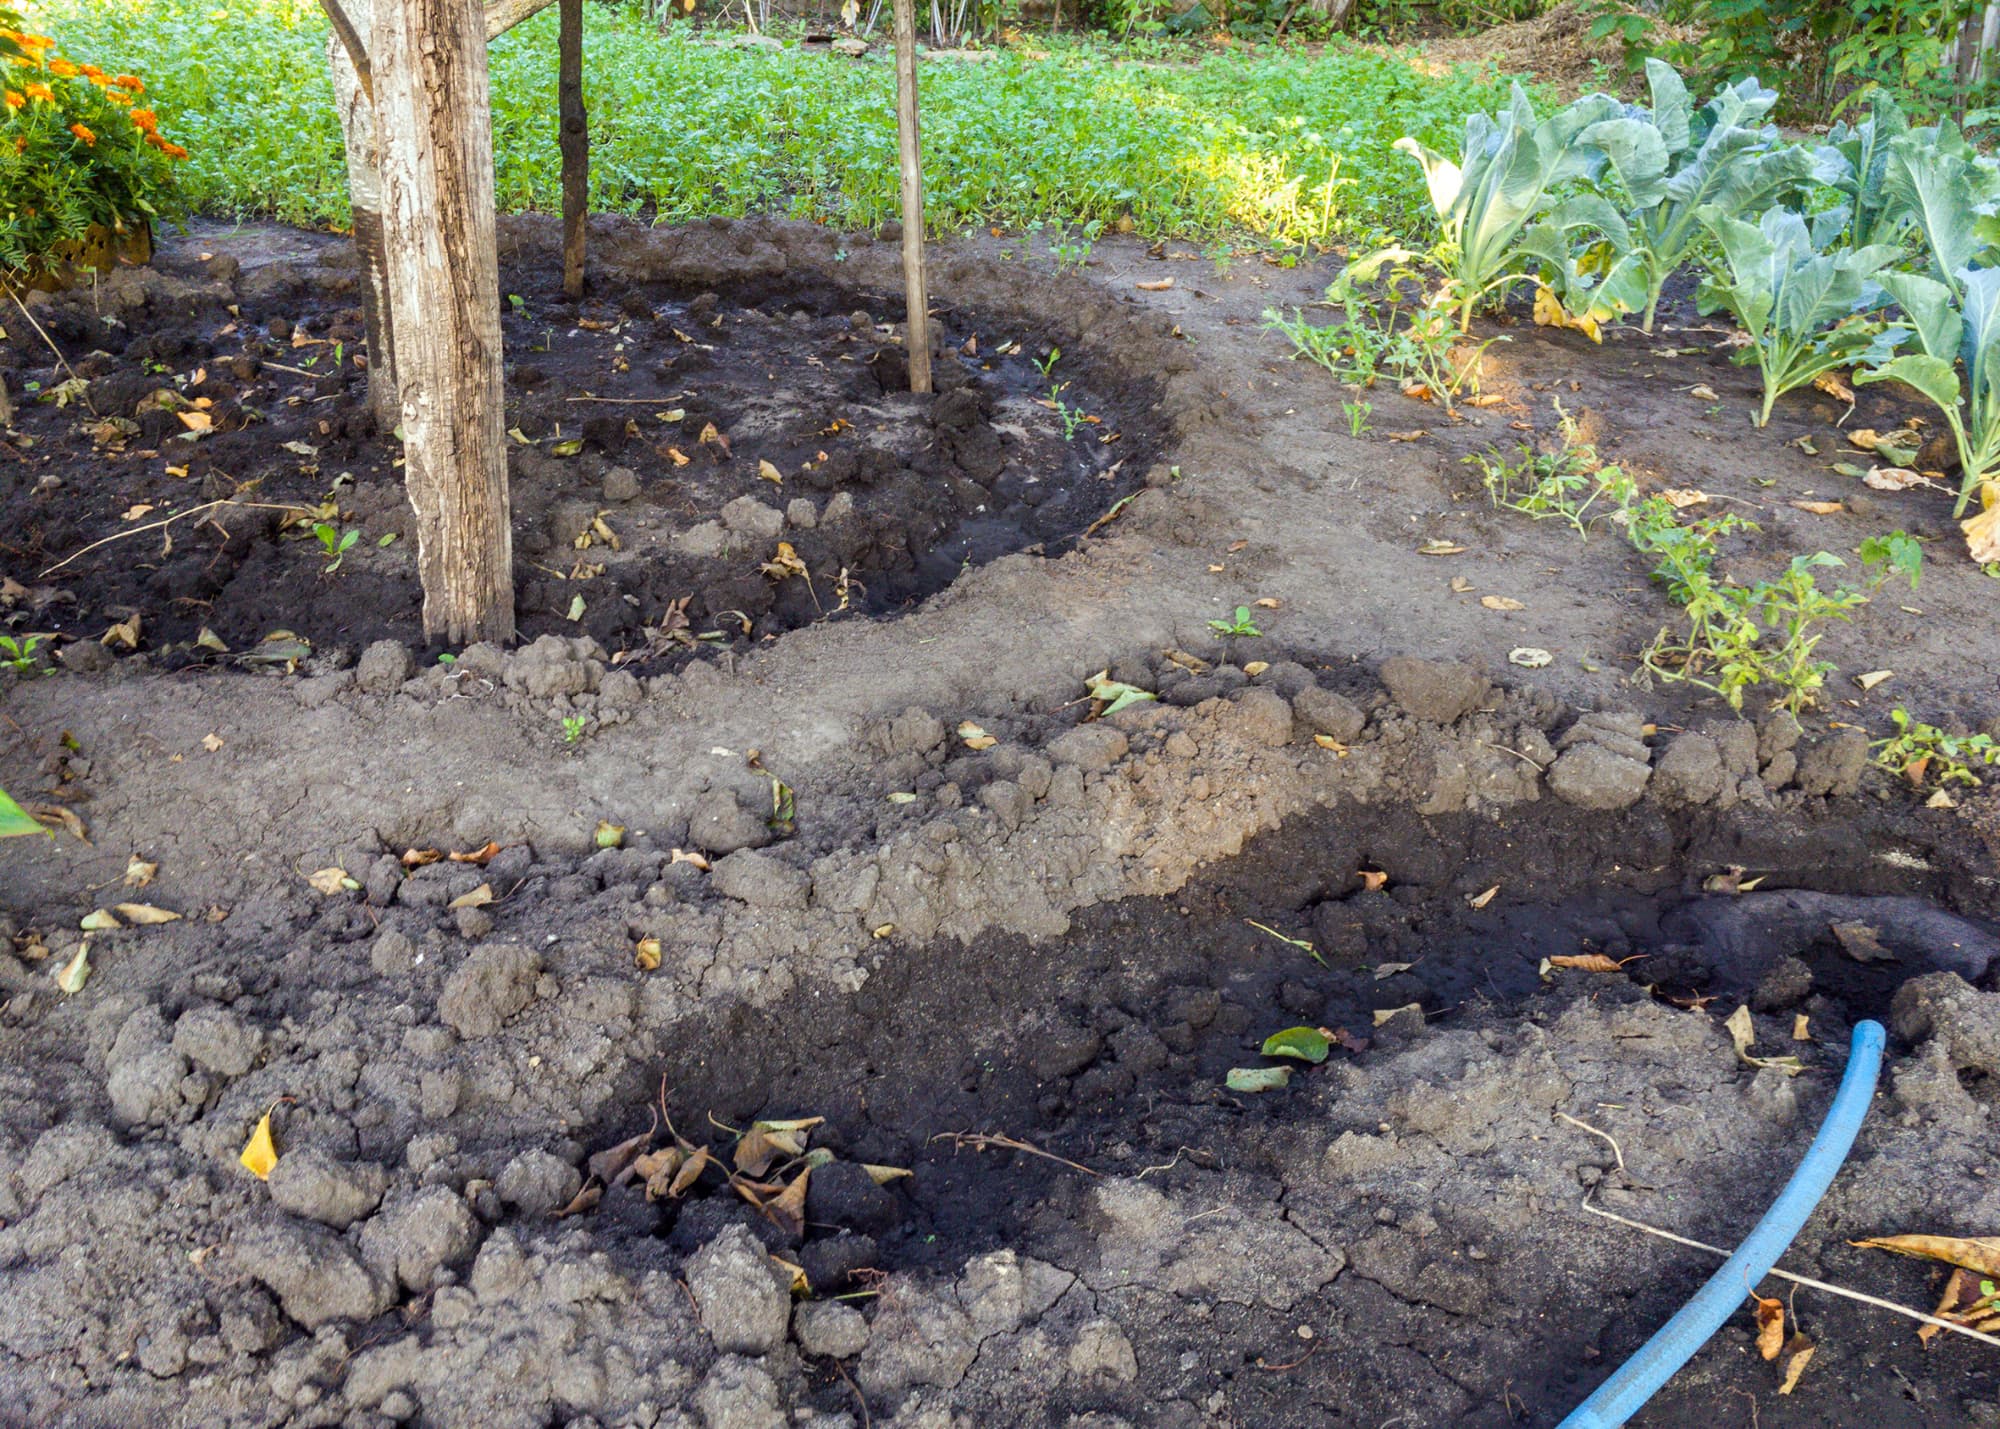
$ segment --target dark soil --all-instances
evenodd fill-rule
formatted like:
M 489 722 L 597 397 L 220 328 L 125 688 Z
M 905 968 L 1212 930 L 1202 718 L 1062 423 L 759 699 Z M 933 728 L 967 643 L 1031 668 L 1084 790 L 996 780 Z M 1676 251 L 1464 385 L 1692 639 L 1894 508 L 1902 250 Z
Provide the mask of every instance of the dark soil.
M 1857 1017 L 1886 1017 L 1892 1054 L 1858 1149 L 1785 1265 L 1912 1306 L 1935 1303 L 1934 1271 L 1847 1243 L 1880 1232 L 1990 1233 L 2000 1009 L 1991 968 L 1999 807 L 1986 787 L 1934 809 L 1867 761 L 1893 704 L 1970 728 L 1994 713 L 1990 581 L 1961 556 L 1938 493 L 1873 494 L 1833 472 L 1844 407 L 1800 393 L 1760 435 L 1723 334 L 1679 312 L 1657 338 L 1584 339 L 1504 322 L 1484 377 L 1502 405 L 1449 412 L 1377 389 L 1371 438 L 1349 437 L 1341 388 L 1260 330 L 1262 308 L 1315 298 L 1330 275 L 1107 240 L 1079 277 L 1003 237 L 937 247 L 956 388 L 926 406 L 895 394 L 894 243 L 782 222 L 593 230 L 593 300 L 569 310 L 548 289 L 548 224 L 506 225 L 511 392 L 523 629 L 548 638 L 439 665 L 373 639 L 417 640 L 401 498 L 359 408 L 351 273 L 334 241 L 276 230 L 203 231 L 156 275 L 107 282 L 98 299 L 36 308 L 102 392 L 205 367 L 226 431 L 188 444 L 162 412 L 100 453 L 74 407 L 26 407 L 10 487 L 10 629 L 71 634 L 59 678 L 3 675 L 5 788 L 76 817 L 90 839 L 15 840 L 0 863 L 0 1065 L 0 1419 L 25 1423 L 816 1429 L 981 1425 L 1552 1425 L 1680 1303 L 1715 1262 L 1586 1214 L 1590 1203 L 1718 1245 L 1734 1244 L 1785 1182 L 1824 1110 Z M 1821 647 L 1840 672 L 1804 723 L 1627 677 L 1672 608 L 1620 542 L 1492 510 L 1462 457 L 1555 432 L 1554 397 L 1649 488 L 1697 486 L 1765 527 L 1727 552 L 1742 578 L 1897 527 L 1935 536 L 1919 593 L 1884 591 Z M 1983 1349 L 1805 1290 L 1787 1308 L 1819 1349 L 1793 1396 L 1734 1320 L 1637 1423 L 2000 1425 L 2000 1388 Z M 621 1184 L 563 1216 L 597 1154 L 662 1126 L 724 1151 L 752 1118 L 824 1116 L 803 1228 L 777 1225 L 711 1173 L 681 1199 Z M 46 568 L 90 542 L 207 499 L 318 504 L 364 532 L 336 574 L 274 514 L 228 508 Z M 1332 1057 L 1262 1096 L 1225 1090 L 1270 1032 L 1296 1024 L 1336 1033 Z M 815 510 L 722 555 L 691 554 L 686 540 L 742 496 Z M 183 915 L 95 934 L 84 988 L 55 991 L 89 911 L 131 899 Z M 1031 362 L 1047 342 L 1100 424 L 1066 441 Z M 236 656 L 283 627 L 315 647 L 186 679 L 204 625 Z M 1101 669 L 1160 697 L 1095 721 L 1084 681 Z M 1797 1055 L 1804 1075 L 1744 1064 L 1720 1024 L 1750 1006 L 1760 1055 Z M 814 1291 L 795 1307 L 745 1237 L 768 1240 Z M 237 1157 L 269 1113 L 280 1167 L 262 1182 Z M 723 629 L 730 650 L 682 652 L 666 613 L 685 595 L 686 634 Z M 492 844 L 490 862 L 404 865 L 404 851 Z M 1855 420 L 1891 428 L 1915 409 L 1870 388 Z M 16 333 L 10 379 L 62 377 Z M 1209 623 L 1251 603 L 1263 635 L 1222 638 Z M 764 575 L 784 540 L 814 581 Z M 138 610 L 138 652 L 97 640 Z M 1527 644 L 1556 656 L 1530 678 L 1506 659 Z M 662 649 L 643 682 L 609 666 Z M 856 1162 L 914 1171 L 877 1189 Z M 851 496 L 850 548 L 827 509 Z
M 638 668 L 706 646 L 729 647 L 844 615 L 895 613 L 1008 550 L 1058 553 L 1138 483 L 1155 443 L 1140 417 L 1151 397 L 1141 385 L 1099 390 L 1035 328 L 943 309 L 933 398 L 911 396 L 896 307 L 877 294 L 774 280 L 693 291 L 663 282 L 605 284 L 577 305 L 564 301 L 539 247 L 517 249 L 502 275 L 520 633 L 586 635 Z M 387 638 L 422 644 L 410 514 L 386 442 L 367 413 L 362 318 L 342 253 L 265 265 L 240 282 L 235 257 L 205 261 L 202 229 L 164 252 L 158 276 L 120 273 L 110 289 L 37 304 L 41 322 L 69 362 L 25 329 L 0 344 L 0 378 L 42 400 L 23 403 L 12 444 L 0 443 L 0 552 L 39 633 L 90 639 L 137 614 L 146 648 L 167 667 L 228 662 L 281 629 L 329 651 Z M 359 533 L 336 567 L 313 527 Z M 779 558 L 782 540 L 805 573 Z

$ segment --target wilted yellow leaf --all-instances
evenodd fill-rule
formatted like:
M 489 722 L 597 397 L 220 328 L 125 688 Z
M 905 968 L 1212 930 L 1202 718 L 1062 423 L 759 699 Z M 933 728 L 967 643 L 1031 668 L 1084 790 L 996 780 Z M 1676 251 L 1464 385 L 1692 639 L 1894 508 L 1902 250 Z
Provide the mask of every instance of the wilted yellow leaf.
M 1514 612 L 1526 609 L 1524 603 L 1508 597 L 1493 595 L 1481 596 L 1480 603 L 1486 609 L 1503 612 Z
M 267 1111 L 258 1121 L 239 1158 L 241 1164 L 261 1180 L 267 1180 L 278 1159 L 271 1123 L 271 1112 Z
M 1814 388 L 1850 405 L 1854 404 L 1856 400 L 1853 390 L 1837 373 L 1827 372 L 1814 378 L 1812 384 Z
M 968 747 L 976 751 L 982 751 L 996 746 L 999 741 L 976 723 L 968 720 L 961 723 L 957 729 L 957 734 Z
M 1168 291 L 1174 287 L 1175 279 L 1170 277 L 1150 281 L 1142 281 L 1135 284 L 1136 289 L 1140 291 L 1153 292 Z
M 1666 488 L 1658 494 L 1676 509 L 1707 503 L 1711 499 L 1707 493 L 1695 488 Z
M 593 844 L 600 849 L 608 849 L 620 847 L 623 843 L 626 826 L 616 825 L 600 819 L 593 833 Z
M 1263 661 L 1252 661 L 1243 666 L 1245 674 L 1253 678 L 1265 672 L 1269 667 L 1269 662 Z
M 1346 757 L 1349 753 L 1349 747 L 1331 736 L 1323 733 L 1313 735 L 1314 743 L 1319 746 L 1335 753 L 1337 757 Z
M 1706 384 L 1696 384 L 1689 389 L 1689 394 L 1699 400 L 1710 402 L 1716 402 L 1720 400 L 1720 395 L 1711 387 Z
M 158 872 L 158 863 L 144 861 L 135 854 L 130 857 L 122 880 L 125 887 L 137 889 L 149 885 Z
M 55 973 L 54 979 L 59 989 L 66 995 L 73 995 L 81 990 L 89 978 L 91 967 L 89 959 L 89 945 L 87 940 L 82 943 L 69 961 Z
M 1810 1041 L 1809 1024 L 1809 1018 L 1807 1014 L 1799 1013 L 1795 1015 L 1792 1031 L 1793 1041 Z
M 1546 960 L 1554 967 L 1605 973 L 1619 972 L 1626 963 L 1646 955 L 1635 955 L 1622 961 L 1613 959 L 1601 952 L 1573 955 L 1553 955 Z
M 2000 504 L 1988 504 L 1979 514 L 1960 523 L 1967 540 L 1968 552 L 1974 561 L 1983 564 L 2000 559 Z M 1982 501 L 1988 500 L 1987 493 L 1993 489 L 1990 484 L 1982 488 Z
M 1841 501 L 1811 500 L 1800 500 L 1789 503 L 1792 507 L 1811 514 L 1830 515 L 1839 513 L 1845 509 Z
M 782 486 L 784 479 L 782 474 L 776 466 L 768 460 L 760 459 L 758 466 L 758 476 L 762 479 Z
M 164 924 L 180 920 L 182 915 L 176 912 L 147 904 L 135 903 L 121 903 L 114 906 L 114 911 L 123 917 L 130 924 L 143 926 Z
M 84 916 L 80 921 L 79 927 L 84 932 L 105 931 L 121 928 L 123 925 L 117 917 L 108 910 L 98 909 Z
M 1751 1055 L 1750 1050 L 1755 1041 L 1754 1023 L 1748 1005 L 1741 1005 L 1724 1023 L 1739 1059 L 1748 1065 L 1759 1067 L 1777 1067 L 1789 1076 L 1796 1076 L 1805 1069 L 1797 1058 L 1792 1056 L 1760 1057 Z
M 670 851 L 669 866 L 685 862 L 703 871 L 708 871 L 711 866 L 709 860 L 699 852 L 675 848 Z
M 634 961 L 639 970 L 650 972 L 659 969 L 662 961 L 662 946 L 659 938 L 650 936 L 639 940 L 635 948 Z
M 1477 894 L 1468 897 L 1467 901 L 1469 906 L 1475 910 L 1482 910 L 1490 904 L 1500 891 L 1500 885 L 1496 884 Z
M 1893 671 L 1887 670 L 1878 670 L 1861 674 L 1854 677 L 1856 683 L 1864 692 L 1869 691 L 1885 681 L 1893 677 Z
M 1381 1009 L 1373 1011 L 1373 1026 L 1382 1027 L 1400 1014 L 1407 1012 L 1415 1012 L 1420 1020 L 1422 1019 L 1422 1004 L 1414 1002 L 1397 1008 Z
M 913 1176 L 913 1171 L 907 1168 L 863 1163 L 863 1169 L 878 1186 L 885 1186 L 896 1180 Z
M 496 898 L 489 883 L 483 883 L 468 892 L 450 901 L 447 909 L 456 910 L 481 907 L 493 903 Z
M 217 752 L 224 747 L 224 741 L 217 735 L 212 732 L 201 739 L 202 748 L 211 753 Z

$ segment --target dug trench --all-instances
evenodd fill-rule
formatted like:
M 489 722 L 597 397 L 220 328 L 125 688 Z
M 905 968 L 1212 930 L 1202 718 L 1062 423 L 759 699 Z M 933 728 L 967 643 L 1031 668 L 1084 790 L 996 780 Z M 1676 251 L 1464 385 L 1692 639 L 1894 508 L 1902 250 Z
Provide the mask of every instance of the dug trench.
M 882 295 L 762 266 L 728 226 L 708 230 L 710 256 L 621 230 L 626 249 L 601 255 L 615 269 L 578 303 L 562 298 L 545 233 L 519 222 L 504 242 L 506 401 L 520 633 L 592 638 L 642 674 L 831 619 L 900 612 L 974 567 L 1012 550 L 1057 555 L 1139 485 L 1156 450 L 1148 380 L 1062 351 L 1067 338 L 1030 319 L 943 306 L 934 318 L 936 396 L 910 395 L 903 332 Z M 0 553 L 19 578 L 7 599 L 80 670 L 107 665 L 97 641 L 116 626 L 112 650 L 144 649 L 147 663 L 166 669 L 297 664 L 316 651 L 340 661 L 380 638 L 422 646 L 413 517 L 388 443 L 367 408 L 364 330 L 351 248 L 304 234 L 243 235 L 200 225 L 165 245 L 155 266 L 30 304 L 36 325 L 0 337 L 0 379 L 24 397 L 0 464 Z
M 514 845 L 465 864 L 358 845 L 341 857 L 354 888 L 261 883 L 226 913 L 100 933 L 82 993 L 58 998 L 32 962 L 67 963 L 83 907 L 65 894 L 22 909 L 6 974 L 1 1373 L 25 1423 L 751 1425 L 1552 1424 L 1689 1293 L 1714 1261 L 1587 1214 L 1583 1201 L 1714 1244 L 1732 1243 L 1784 1182 L 1827 1102 L 1855 1018 L 1885 1016 L 1895 1033 L 1890 1072 L 1854 1157 L 1787 1264 L 1914 1305 L 1936 1293 L 1926 1268 L 1847 1245 L 1866 1234 L 1990 1225 L 2000 1027 L 1986 800 L 1922 810 L 1857 758 L 1851 735 L 1724 719 L 1677 732 L 1434 662 L 1243 658 L 1219 640 L 1196 655 L 1133 654 L 1111 668 L 1161 696 L 1094 720 L 1064 689 L 963 733 L 916 707 L 863 731 L 873 758 L 782 836 L 759 814 L 757 772 L 584 857 Z M 2000 1383 L 1970 1341 L 1920 1347 L 1910 1323 L 1804 1291 L 1787 1312 L 1817 1351 L 1790 1397 L 1736 1323 L 1675 1380 L 1644 1423 L 1761 1422 L 1993 1423 Z M 1324 1027 L 1332 1055 L 1256 1095 L 1227 1089 L 1270 1033 Z M 737 1158 L 752 1122 L 813 1120 L 795 1154 Z M 1745 1062 L 1722 1024 L 1739 1004 L 1753 1016 L 1753 1058 L 1797 1057 L 1802 1073 Z M 277 1164 L 261 1182 L 237 1160 L 262 1117 L 275 1126 Z M 721 1164 L 653 1161 L 678 1135 Z

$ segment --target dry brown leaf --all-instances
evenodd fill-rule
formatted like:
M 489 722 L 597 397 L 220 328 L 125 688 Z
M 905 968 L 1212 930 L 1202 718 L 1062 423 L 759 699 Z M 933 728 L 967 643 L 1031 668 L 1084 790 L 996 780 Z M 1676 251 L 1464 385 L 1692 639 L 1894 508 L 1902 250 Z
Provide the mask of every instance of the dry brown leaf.
M 1843 950 L 1855 961 L 1865 963 L 1899 961 L 1896 956 L 1882 945 L 1879 939 L 1879 929 L 1856 921 L 1830 923 L 1830 928 Z
M 1841 501 L 1811 500 L 1796 500 L 1789 503 L 1793 508 L 1812 514 L 1823 515 L 1838 514 L 1845 509 Z
M 1711 499 L 1706 492 L 1695 488 L 1666 488 L 1658 494 L 1673 507 L 1679 509 L 1706 503 Z
M 1161 279 L 1150 281 L 1142 281 L 1135 284 L 1136 290 L 1150 292 L 1161 292 L 1171 290 L 1174 286 L 1175 280 L 1172 276 Z
M 912 1169 L 885 1165 L 863 1163 L 862 1168 L 878 1186 L 885 1186 L 896 1180 L 913 1177 Z
M 1467 549 L 1465 545 L 1446 539 L 1441 538 L 1427 541 L 1418 548 L 1418 554 L 1426 556 L 1450 556 L 1464 553 Z
M 1281 601 L 1273 597 L 1262 597 L 1254 600 L 1253 604 L 1256 608 L 1274 610 L 1281 608 Z
M 957 729 L 957 733 L 966 746 L 976 751 L 982 751 L 996 746 L 999 741 L 976 723 L 970 720 L 961 722 Z
M 1938 1318 L 1962 1322 L 1966 1311 L 1981 1303 L 1980 1276 L 1959 1266 L 1947 1278 L 1938 1302 L 1932 1313 Z M 1924 1324 L 1918 1330 L 1919 1341 L 1925 1344 L 1942 1331 L 1942 1327 L 1932 1324 Z
M 1469 896 L 1467 900 L 1469 906 L 1475 910 L 1482 910 L 1490 904 L 1497 895 L 1500 890 L 1501 885 L 1496 884 L 1477 894 Z
M 1482 596 L 1479 603 L 1486 609 L 1503 612 L 1514 612 L 1526 609 L 1524 603 L 1508 597 L 1493 595 Z
M 200 741 L 203 748 L 210 753 L 219 752 L 224 746 L 224 741 L 217 735 L 211 732 Z
M 1785 1346 L 1786 1361 L 1783 1381 L 1778 1391 L 1779 1395 L 1791 1395 L 1817 1347 L 1803 1335 L 1794 1334 Z
M 158 871 L 158 863 L 144 861 L 135 854 L 130 857 L 122 881 L 125 887 L 137 889 L 146 887 L 152 882 Z
M 593 1154 L 585 1164 L 590 1176 L 606 1184 L 617 1184 L 625 1178 L 636 1159 L 650 1142 L 651 1133 L 641 1133 Z
M 1870 691 L 1878 685 L 1893 677 L 1894 672 L 1889 670 L 1878 670 L 1863 673 L 1854 677 L 1855 684 L 1865 692 Z
M 496 842 L 490 842 L 480 848 L 464 852 L 455 851 L 448 854 L 449 862 L 484 866 L 502 851 L 502 846 Z
M 762 479 L 779 485 L 783 485 L 784 477 L 775 464 L 766 459 L 760 459 L 758 466 L 758 476 Z
M 1396 1008 L 1380 1009 L 1373 1011 L 1373 1025 L 1377 1027 L 1383 1026 L 1402 1013 L 1415 1012 L 1421 1021 L 1423 1016 L 1421 1003 L 1413 1002 Z
M 1802 1042 L 1811 1040 L 1809 1028 L 1809 1016 L 1803 1013 L 1795 1014 L 1792 1032 L 1793 1040 Z
M 1782 1350 L 1784 1341 L 1784 1308 L 1782 1299 L 1761 1297 L 1752 1292 L 1751 1297 L 1755 1305 L 1754 1317 L 1757 1328 L 1756 1345 L 1761 1358 L 1767 1361 L 1774 1360 Z
M 1390 432 L 1384 433 L 1386 440 L 1393 443 L 1409 443 L 1417 441 L 1429 435 L 1427 430 L 1418 429 L 1408 431 Z
M 1620 971 L 1625 964 L 1647 955 L 1633 955 L 1623 960 L 1614 960 L 1602 952 L 1571 955 L 1555 955 L 1548 958 L 1548 962 L 1555 967 L 1603 973 L 1614 973 Z
M 1428 402 L 1433 399 L 1433 391 L 1429 385 L 1421 382 L 1414 382 L 1405 385 L 1401 390 L 1403 396 L 1419 401 Z
M 668 1196 L 677 1200 L 696 1185 L 702 1175 L 715 1160 L 707 1147 L 700 1147 L 694 1152 L 674 1175 L 668 1187 Z
M 1477 409 L 1485 409 L 1501 405 L 1508 399 L 1502 395 L 1497 393 L 1485 393 L 1468 398 L 1464 405 Z
M 1384 871 L 1372 869 L 1361 869 L 1359 875 L 1364 890 L 1371 892 L 1383 890 L 1387 886 L 1389 875 Z
M 1725 1027 L 1731 1037 L 1734 1048 L 1740 1060 L 1748 1065 L 1758 1067 L 1776 1067 L 1790 1076 L 1797 1076 L 1805 1069 L 1795 1056 L 1762 1057 L 1753 1056 L 1750 1051 L 1755 1042 L 1755 1027 L 1748 1005 L 1741 1005 L 1725 1022 Z
M 649 972 L 657 970 L 662 964 L 662 946 L 658 937 L 647 937 L 639 940 L 635 946 L 634 959 L 635 964 L 640 970 Z
M 445 856 L 443 851 L 435 848 L 427 849 L 407 848 L 400 858 L 401 865 L 408 870 L 428 866 L 441 861 Z
M 213 419 L 207 412 L 198 410 L 184 410 L 176 413 L 177 418 L 188 430 L 196 432 L 206 432 L 213 428 Z
M 1320 733 L 1313 736 L 1314 743 L 1320 747 L 1332 751 L 1339 757 L 1347 757 L 1350 747 L 1327 734 Z
M 335 866 L 321 869 L 307 876 L 306 882 L 316 891 L 324 895 L 330 896 L 338 893 L 349 887 L 353 882 L 342 868 Z
M 762 1205 L 763 1214 L 790 1237 L 802 1237 L 805 1227 L 805 1204 L 811 1167 L 804 1167 L 780 1195 Z
M 670 851 L 669 865 L 673 865 L 685 862 L 703 871 L 709 871 L 711 863 L 701 852 L 675 848 Z
M 1905 468 L 1876 466 L 1870 468 L 1863 478 L 1865 485 L 1876 490 L 1898 491 L 1932 484 L 1929 478 L 1914 470 Z
M 591 1181 L 585 1184 L 568 1204 L 552 1213 L 552 1218 L 559 1219 L 567 1218 L 595 1208 L 602 1198 L 604 1188 L 599 1182 Z
M 1247 663 L 1242 667 L 1246 675 L 1252 678 L 1259 676 L 1269 669 L 1269 662 L 1263 661 L 1252 661 Z
M 490 884 L 482 883 L 470 891 L 450 901 L 447 909 L 456 910 L 481 907 L 495 902 L 495 896 Z
M 1849 1243 L 1858 1247 L 1882 1249 L 1912 1257 L 1929 1259 L 1965 1268 L 1988 1277 L 2000 1277 L 2000 1239 L 1950 1237 L 1922 1234 L 1867 1238 Z
M 1468 593 L 1475 589 L 1473 582 L 1464 576 L 1453 576 L 1449 583 L 1449 589 L 1454 593 Z
M 754 1126 L 736 1144 L 732 1158 L 735 1168 L 752 1177 L 760 1177 L 786 1152 L 776 1144 L 772 1135 L 763 1126 Z
M 1711 387 L 1706 384 L 1696 384 L 1689 389 L 1689 395 L 1701 401 L 1716 402 L 1720 400 L 1720 395 Z
M 1855 394 L 1851 386 L 1836 373 L 1826 372 L 1814 378 L 1812 384 L 1814 388 L 1852 406 L 1856 401 Z

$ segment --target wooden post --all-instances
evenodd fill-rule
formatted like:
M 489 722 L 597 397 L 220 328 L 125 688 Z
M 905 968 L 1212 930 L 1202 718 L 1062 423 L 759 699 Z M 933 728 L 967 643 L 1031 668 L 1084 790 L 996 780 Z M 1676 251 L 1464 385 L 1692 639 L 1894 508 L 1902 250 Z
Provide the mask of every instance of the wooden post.
M 515 631 L 495 219 L 495 189 L 484 14 L 478 0 L 375 0 L 371 44 L 383 186 L 383 225 L 405 446 L 406 483 L 415 512 L 425 634 L 452 644 L 511 639 Z
M 906 292 L 906 340 L 911 392 L 931 393 L 932 387 L 927 285 L 924 261 L 924 208 L 915 60 L 914 0 L 894 0 L 894 38 L 901 190 L 903 267 Z
M 563 237 L 563 292 L 573 301 L 583 296 L 589 171 L 589 142 L 583 90 L 583 0 L 559 0 L 559 143 L 561 162 Z

